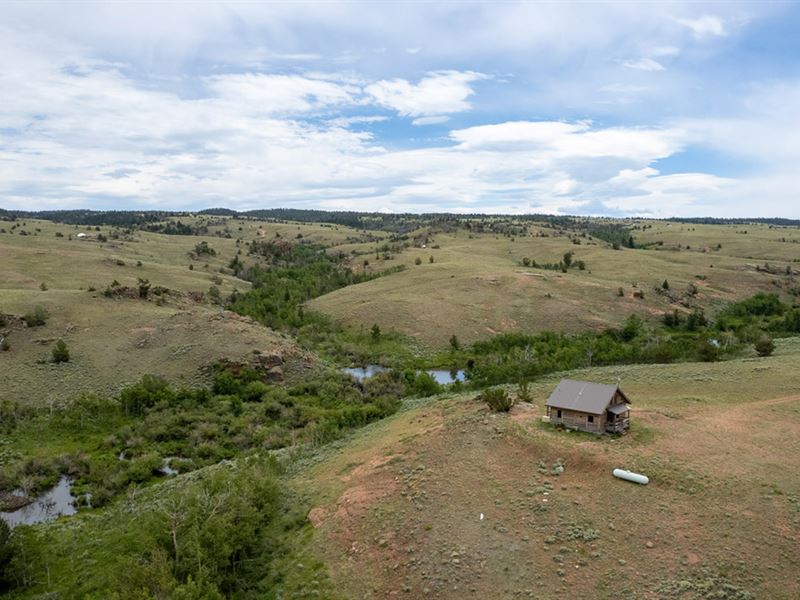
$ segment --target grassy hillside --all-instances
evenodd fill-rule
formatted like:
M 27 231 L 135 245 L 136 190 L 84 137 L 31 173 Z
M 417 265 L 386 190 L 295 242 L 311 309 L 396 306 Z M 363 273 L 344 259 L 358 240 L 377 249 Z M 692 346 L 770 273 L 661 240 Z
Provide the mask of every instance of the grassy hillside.
M 0 233 L 0 313 L 7 315 L 7 325 L 0 328 L 11 349 L 0 354 L 0 398 L 45 405 L 84 392 L 110 393 L 148 373 L 158 374 L 177 382 L 193 383 L 203 376 L 200 369 L 220 359 L 246 360 L 258 351 L 277 352 L 291 357 L 301 355 L 293 340 L 214 305 L 207 294 L 213 285 L 223 298 L 236 289 L 245 290 L 250 284 L 234 277 L 226 267 L 237 251 L 235 239 L 168 235 L 138 232 L 113 240 L 111 228 L 87 229 L 41 221 L 29 221 L 10 232 L 11 223 L 0 223 L 7 233 Z M 72 357 L 69 363 L 49 364 L 51 349 L 58 339 L 65 339 Z M 28 328 L 19 318 L 39 306 L 49 314 L 46 325 Z M 137 298 L 139 278 L 148 280 L 153 290 L 159 285 L 171 291 L 159 297 L 152 292 L 147 300 Z M 107 298 L 103 292 L 114 281 L 131 290 L 133 298 L 121 293 Z M 205 240 L 215 253 L 190 257 L 197 244 Z M 76 236 L 81 231 L 91 237 L 82 241 Z M 103 234 L 108 241 L 97 240 Z
M 317 501 L 309 516 L 316 527 L 314 543 L 340 590 L 352 598 L 404 595 L 411 597 L 564 598 L 797 598 L 800 588 L 796 576 L 800 530 L 800 375 L 794 367 L 800 357 L 800 343 L 783 339 L 774 357 L 713 364 L 690 364 L 592 369 L 568 374 L 597 381 L 620 382 L 634 405 L 632 434 L 618 440 L 556 431 L 540 422 L 543 404 L 559 377 L 552 377 L 532 385 L 534 403 L 516 406 L 510 416 L 492 414 L 470 394 L 423 402 L 358 432 L 349 442 L 294 476 L 294 485 Z M 644 487 L 617 480 L 610 475 L 616 466 L 649 474 L 652 483 Z M 561 476 L 552 475 L 552 465 L 561 458 L 567 467 Z
M 407 264 L 407 271 L 336 291 L 312 301 L 311 306 L 348 325 L 376 323 L 386 329 L 394 328 L 432 347 L 443 347 L 453 333 L 466 342 L 485 338 L 497 332 L 558 330 L 579 331 L 617 325 L 632 312 L 651 318 L 676 308 L 685 312 L 696 305 L 708 310 L 759 291 L 798 292 L 796 277 L 800 272 L 800 232 L 795 228 L 772 228 L 766 225 L 687 225 L 642 220 L 647 229 L 632 231 L 637 243 L 648 249 L 613 249 L 609 243 L 589 237 L 579 237 L 570 232 L 531 226 L 527 236 L 508 237 L 484 233 L 438 233 L 427 239 L 426 247 L 412 247 L 386 262 Z M 524 257 L 540 263 L 558 263 L 566 252 L 574 252 L 573 261 L 584 260 L 585 270 L 572 268 L 565 272 L 523 266 Z M 383 261 L 375 262 L 374 255 L 369 268 L 378 268 Z M 666 293 L 661 287 L 666 279 L 671 287 Z M 696 287 L 696 296 L 688 293 L 689 285 Z M 633 297 L 635 292 L 643 292 L 644 298 Z

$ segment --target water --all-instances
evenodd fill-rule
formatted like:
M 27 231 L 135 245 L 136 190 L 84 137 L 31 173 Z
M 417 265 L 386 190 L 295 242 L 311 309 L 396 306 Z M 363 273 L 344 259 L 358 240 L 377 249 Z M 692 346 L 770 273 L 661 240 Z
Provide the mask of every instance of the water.
M 12 528 L 18 525 L 31 525 L 36 523 L 49 521 L 63 515 L 71 515 L 77 512 L 74 504 L 75 498 L 71 493 L 71 480 L 66 477 L 62 477 L 56 486 L 40 495 L 33 503 L 13 511 L 5 512 L 0 512 L 0 517 Z
M 178 457 L 164 457 L 162 467 L 159 468 L 159 472 L 166 476 L 171 476 L 176 475 L 180 472 L 169 465 L 173 459 L 180 458 Z
M 462 370 L 453 371 L 447 370 L 428 370 L 427 373 L 431 375 L 436 381 L 438 383 L 442 385 L 447 385 L 458 381 L 463 383 L 466 379 L 465 372 Z
M 343 368 L 342 372 L 349 374 L 359 381 L 369 378 L 381 372 L 387 371 L 388 369 L 380 365 L 368 365 L 363 368 Z
M 457 381 L 463 382 L 467 379 L 464 370 L 453 371 L 440 369 L 425 371 L 434 378 L 436 382 L 442 385 L 447 385 Z M 383 366 L 372 364 L 362 368 L 343 368 L 342 372 L 349 374 L 359 381 L 361 381 L 382 372 L 390 370 Z

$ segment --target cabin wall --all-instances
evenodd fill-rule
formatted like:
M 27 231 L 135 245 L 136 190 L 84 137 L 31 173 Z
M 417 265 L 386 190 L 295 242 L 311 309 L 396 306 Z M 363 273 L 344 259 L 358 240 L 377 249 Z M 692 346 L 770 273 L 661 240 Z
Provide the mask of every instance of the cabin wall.
M 605 429 L 605 413 L 600 415 L 593 415 L 593 422 L 589 422 L 588 418 L 590 415 L 582 412 L 548 407 L 548 411 L 551 424 L 560 424 L 571 429 L 575 429 L 595 433 L 604 433 Z M 558 410 L 561 410 L 561 418 L 558 417 Z

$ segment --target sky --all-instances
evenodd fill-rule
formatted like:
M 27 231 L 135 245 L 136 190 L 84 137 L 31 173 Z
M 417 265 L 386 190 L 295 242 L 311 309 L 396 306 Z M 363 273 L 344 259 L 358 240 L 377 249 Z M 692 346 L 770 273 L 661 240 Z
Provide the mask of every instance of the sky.
M 800 34 L 800 2 L 302 2 L 58 3 L 0 2 L 0 208 L 33 210 L 74 208 L 188 210 L 222 206 L 241 210 L 276 207 L 395 212 L 532 213 L 632 216 L 800 217 Z

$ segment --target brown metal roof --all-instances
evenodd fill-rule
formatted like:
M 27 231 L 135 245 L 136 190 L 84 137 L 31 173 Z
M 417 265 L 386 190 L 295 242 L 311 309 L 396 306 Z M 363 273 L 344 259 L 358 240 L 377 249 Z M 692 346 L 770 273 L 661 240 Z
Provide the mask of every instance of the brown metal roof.
M 618 390 L 627 402 L 627 399 L 617 385 L 611 385 L 564 379 L 559 384 L 548 399 L 546 406 L 588 413 L 597 415 L 602 414 Z

